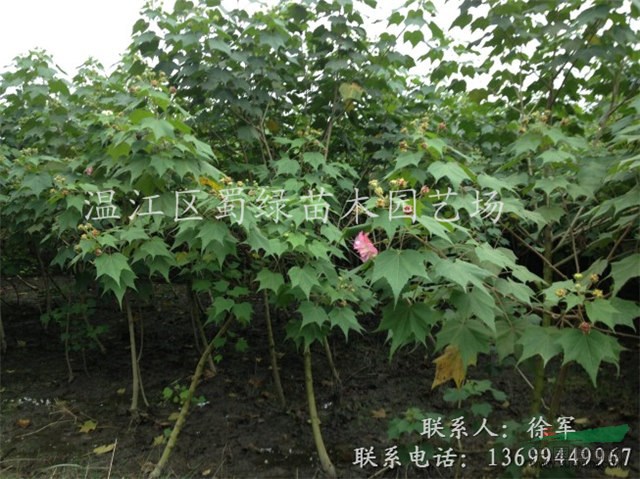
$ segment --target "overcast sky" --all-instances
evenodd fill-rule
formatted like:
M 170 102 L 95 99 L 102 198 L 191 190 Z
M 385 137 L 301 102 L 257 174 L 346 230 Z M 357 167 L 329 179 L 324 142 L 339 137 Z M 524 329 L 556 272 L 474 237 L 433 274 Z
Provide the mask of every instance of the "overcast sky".
M 83 62 L 92 57 L 100 61 L 107 70 L 118 61 L 130 42 L 132 27 L 138 17 L 145 0 L 3 0 L 0 10 L 0 72 L 4 71 L 15 57 L 37 47 L 42 48 L 52 55 L 54 60 L 67 74 L 72 75 Z M 438 24 L 443 30 L 449 26 L 457 14 L 456 2 L 447 1 L 447 7 L 442 6 L 446 0 L 437 0 L 439 14 L 437 18 Z M 380 1 L 381 5 L 374 15 L 378 18 L 387 18 L 391 11 L 390 4 L 401 3 Z M 239 5 L 255 7 L 256 3 L 249 0 L 224 0 L 223 5 L 230 9 Z M 385 24 L 379 23 L 370 27 L 370 31 L 384 30 Z M 173 5 L 174 0 L 164 0 L 166 5 Z

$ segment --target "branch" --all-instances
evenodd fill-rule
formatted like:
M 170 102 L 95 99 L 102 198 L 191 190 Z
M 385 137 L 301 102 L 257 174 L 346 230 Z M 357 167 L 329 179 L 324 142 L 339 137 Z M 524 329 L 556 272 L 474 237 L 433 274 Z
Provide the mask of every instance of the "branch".
M 566 275 L 556 268 L 556 266 L 547 260 L 543 255 L 530 245 L 522 238 L 518 234 L 511 230 L 511 234 L 522 243 L 525 247 L 531 251 L 536 255 L 546 264 L 552 269 L 561 277 L 564 279 L 568 279 Z

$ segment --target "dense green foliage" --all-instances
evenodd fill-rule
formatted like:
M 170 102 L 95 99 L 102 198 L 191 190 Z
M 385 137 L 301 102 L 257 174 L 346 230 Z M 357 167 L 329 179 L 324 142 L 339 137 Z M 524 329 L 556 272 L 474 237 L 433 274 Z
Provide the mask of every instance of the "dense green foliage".
M 134 27 L 131 46 L 114 72 L 106 75 L 96 63 L 88 63 L 68 81 L 43 51 L 22 56 L 0 79 L 0 203 L 2 208 L 3 268 L 26 246 L 39 250 L 48 267 L 75 274 L 83 289 L 94 283 L 121 303 L 126 294 L 145 296 L 154 281 L 184 282 L 213 296 L 207 320 L 217 323 L 229 313 L 249 327 L 256 308 L 255 292 L 266 289 L 273 307 L 288 312 L 287 337 L 308 345 L 334 332 L 368 334 L 358 321 L 366 314 L 379 318 L 377 331 L 388 335 L 391 354 L 404 346 L 422 342 L 432 355 L 450 345 L 458 347 L 465 368 L 494 350 L 500 359 L 561 358 L 581 364 L 595 384 L 602 361 L 617 364 L 622 347 L 615 332 L 636 326 L 637 298 L 625 291 L 639 276 L 640 66 L 636 4 L 619 1 L 465 1 L 454 26 L 465 28 L 479 40 L 457 45 L 433 20 L 435 9 L 429 1 L 409 1 L 390 16 L 386 30 L 376 38 L 369 37 L 362 14 L 377 5 L 375 0 L 299 1 L 250 15 L 242 10 L 224 11 L 216 0 L 194 2 L 177 0 L 172 13 L 149 4 Z M 93 220 L 99 193 L 111 190 L 119 219 Z M 366 232 L 380 254 L 362 263 L 351 244 L 360 231 Z M 503 205 L 502 215 L 478 215 L 478 197 L 494 191 Z M 374 217 L 351 209 L 355 188 Z M 308 212 L 320 202 L 328 208 L 326 219 L 308 220 Z M 186 221 L 190 199 L 202 219 Z M 156 215 L 141 215 L 151 195 Z M 446 209 L 435 193 L 450 190 Z M 415 206 L 399 192 L 416 190 Z M 401 43 L 412 46 L 417 55 L 398 52 Z M 408 213 L 405 218 L 390 219 L 389 209 Z M 485 87 L 474 79 L 482 74 L 491 77 Z

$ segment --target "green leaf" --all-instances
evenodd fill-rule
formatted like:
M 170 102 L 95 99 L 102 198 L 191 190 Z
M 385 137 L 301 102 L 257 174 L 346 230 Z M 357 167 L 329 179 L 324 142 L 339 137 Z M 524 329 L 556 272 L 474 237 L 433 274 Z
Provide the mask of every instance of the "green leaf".
M 298 287 L 302 290 L 308 300 L 309 298 L 311 289 L 315 286 L 319 286 L 318 275 L 316 270 L 312 267 L 306 264 L 303 268 L 296 266 L 291 268 L 288 273 L 291 283 L 292 288 Z
M 434 269 L 437 274 L 461 286 L 466 293 L 468 284 L 472 284 L 482 290 L 486 290 L 482 281 L 493 274 L 473 264 L 457 259 L 453 261 L 444 259 L 437 262 Z
M 488 294 L 483 289 L 474 288 L 468 293 L 463 293 L 459 291 L 454 291 L 450 300 L 453 306 L 461 313 L 461 317 L 468 318 L 474 316 L 480 319 L 491 331 L 495 333 L 495 302 L 492 296 Z
M 611 330 L 615 330 L 615 326 L 619 324 L 620 312 L 613 306 L 609 300 L 605 299 L 596 299 L 586 303 L 585 308 L 587 315 L 592 323 L 600 322 L 608 326 Z
M 570 163 L 575 161 L 574 156 L 570 153 L 560 150 L 547 150 L 538 156 L 542 160 L 542 164 L 545 165 L 549 163 Z
M 418 166 L 422 160 L 423 152 L 401 152 L 396 160 L 396 164 L 393 172 L 406 168 L 408 166 Z
M 457 186 L 465 180 L 469 180 L 471 179 L 464 169 L 454 162 L 445 163 L 437 160 L 428 167 L 427 171 L 432 174 L 436 182 L 441 178 L 444 177 L 448 178 L 453 186 Z
M 522 345 L 523 350 L 518 362 L 519 363 L 533 356 L 538 355 L 543 359 L 544 366 L 552 358 L 561 352 L 561 347 L 556 341 L 560 331 L 555 327 L 551 326 L 547 327 L 543 327 L 536 325 L 531 325 L 524 330 L 521 337 L 516 344 Z
M 309 301 L 303 301 L 300 305 L 297 310 L 302 316 L 302 322 L 301 327 L 304 327 L 309 324 L 314 324 L 320 327 L 322 327 L 324 323 L 329 321 L 329 318 L 324 308 L 313 303 Z
M 216 296 L 214 301 L 209 311 L 209 320 L 219 317 L 222 313 L 226 312 L 230 312 L 235 303 L 233 300 L 222 296 Z
M 149 270 L 150 275 L 157 273 L 161 274 L 167 282 L 170 282 L 169 273 L 171 267 L 176 265 L 176 261 L 173 257 L 169 258 L 163 256 L 159 256 L 151 260 L 147 260 L 145 263 Z
M 132 111 L 129 115 L 129 119 L 131 123 L 136 125 L 141 123 L 142 120 L 146 118 L 151 118 L 154 116 L 153 113 L 148 110 L 142 109 L 137 109 Z
M 232 238 L 231 234 L 227 225 L 223 221 L 219 221 L 208 221 L 199 223 L 199 231 L 197 236 L 201 241 L 201 252 L 204 252 L 211 244 L 215 242 L 222 246 Z
M 95 258 L 95 264 L 97 273 L 96 277 L 99 278 L 105 276 L 112 278 L 117 285 L 120 286 L 121 276 L 126 271 L 133 273 L 129 265 L 125 256 L 120 253 L 114 253 L 112 254 L 103 254 Z
M 421 42 L 424 41 L 424 36 L 421 30 L 414 30 L 412 31 L 407 31 L 404 33 L 403 40 L 406 42 L 410 42 L 413 48 Z
M 331 327 L 339 327 L 345 336 L 347 340 L 349 331 L 353 330 L 357 332 L 361 332 L 363 328 L 358 322 L 355 312 L 349 307 L 334 307 L 329 313 L 329 319 L 331 323 Z
M 294 160 L 288 158 L 284 158 L 279 160 L 274 163 L 276 167 L 276 173 L 278 176 L 285 175 L 290 175 L 292 176 L 296 175 L 300 168 L 300 166 L 298 162 Z
M 129 288 L 134 290 L 136 289 L 134 281 L 135 277 L 136 277 L 134 272 L 130 270 L 122 270 L 119 283 L 109 276 L 103 276 L 100 280 L 104 288 L 105 292 L 109 291 L 113 292 L 117 299 L 121 308 L 122 306 L 122 301 L 128 287 Z
M 232 308 L 232 313 L 239 322 L 247 324 L 251 321 L 253 311 L 253 307 L 251 303 L 247 302 L 242 302 L 240 303 L 235 303 Z
M 394 296 L 394 303 L 397 303 L 402 290 L 409 280 L 414 276 L 419 276 L 429 280 L 424 264 L 426 258 L 420 252 L 412 250 L 386 250 L 377 256 L 374 261 L 374 266 L 371 279 L 374 282 L 380 279 L 384 278 L 391 288 Z
M 557 344 L 561 345 L 564 352 L 564 364 L 574 360 L 584 368 L 593 382 L 594 388 L 596 385 L 597 376 L 601 362 L 608 362 L 618 366 L 619 354 L 622 348 L 614 337 L 602 333 L 598 331 L 592 330 L 587 334 L 578 329 L 563 329 L 557 340 Z
M 511 355 L 515 354 L 515 346 L 517 342 L 522 336 L 527 327 L 530 325 L 530 320 L 523 317 L 503 320 L 496 320 L 495 324 L 496 328 L 496 348 L 500 361 Z
M 542 142 L 542 138 L 538 133 L 528 132 L 518 138 L 511 146 L 511 148 L 515 156 L 517 156 L 523 153 L 530 151 L 536 151 Z
M 146 239 L 149 237 L 142 227 L 129 225 L 129 226 L 119 231 L 119 234 L 118 234 L 120 241 L 125 241 L 129 243 L 139 239 Z
M 515 268 L 516 255 L 511 250 L 504 248 L 493 248 L 487 243 L 482 243 L 475 248 L 475 252 L 481 262 L 489 262 L 501 268 Z
M 158 256 L 163 257 L 173 258 L 173 255 L 169 251 L 163 239 L 155 237 L 141 244 L 134 256 L 135 261 L 146 258 L 150 256 L 153 259 Z
M 25 177 L 22 181 L 20 189 L 26 188 L 31 190 L 32 194 L 37 196 L 43 191 L 49 189 L 53 185 L 51 176 L 47 173 L 40 173 L 36 174 L 30 174 Z
M 488 353 L 493 339 L 492 333 L 482 322 L 472 319 L 465 319 L 457 317 L 453 317 L 445 320 L 441 330 L 437 335 L 436 346 L 436 350 L 441 350 L 448 345 L 456 346 L 460 352 L 465 366 L 476 364 L 478 353 Z
M 250 246 L 252 251 L 258 251 L 262 248 L 265 252 L 265 256 L 279 256 L 283 253 L 288 250 L 286 243 L 278 238 L 267 239 L 261 231 L 257 227 L 248 229 L 245 243 Z
M 264 289 L 268 289 L 276 293 L 279 289 L 284 283 L 284 279 L 282 275 L 278 273 L 273 272 L 266 268 L 263 268 L 256 276 L 256 280 L 261 284 L 257 291 L 260 291 Z
M 150 118 L 143 118 L 140 122 L 140 126 L 144 128 L 149 128 L 153 133 L 156 140 L 159 140 L 165 137 L 174 138 L 174 130 L 173 125 L 167 121 L 162 119 Z
M 278 51 L 278 49 L 285 46 L 288 38 L 284 35 L 279 32 L 275 31 L 270 32 L 263 32 L 260 36 L 261 42 L 268 45 L 273 48 L 274 51 Z
M 432 308 L 424 303 L 410 303 L 406 301 L 401 301 L 395 305 L 390 304 L 383 309 L 382 315 L 383 319 L 377 331 L 388 331 L 388 337 L 391 341 L 390 355 L 393 355 L 398 348 L 414 342 L 418 342 L 425 344 L 426 339 L 432 328 L 438 321 L 442 319 L 443 313 Z
M 640 253 L 635 253 L 611 264 L 611 276 L 614 282 L 614 286 L 612 290 L 612 295 L 616 295 L 629 279 L 640 276 Z
M 388 26 L 393 25 L 400 25 L 404 19 L 404 17 L 400 12 L 396 11 L 391 14 L 388 20 Z
M 219 51 L 231 56 L 232 53 L 230 47 L 222 41 L 218 39 L 209 39 L 208 41 L 208 45 L 210 49 Z
M 318 152 L 305 152 L 303 155 L 303 161 L 312 166 L 316 171 L 320 165 L 324 164 L 325 160 L 324 155 Z
M 420 215 L 417 219 L 418 223 L 425 227 L 428 233 L 443 239 L 448 243 L 452 245 L 452 241 L 450 237 L 451 232 L 448 228 L 454 229 L 449 223 L 444 222 L 444 223 L 437 220 L 431 216 Z M 382 215 L 387 217 L 389 215 Z
M 490 404 L 485 402 L 479 403 L 474 402 L 471 406 L 471 411 L 475 416 L 479 417 L 488 418 L 493 409 L 493 408 Z
M 640 306 L 636 302 L 615 297 L 610 299 L 611 306 L 617 310 L 618 312 L 615 318 L 615 325 L 622 325 L 630 328 L 635 331 L 636 329 L 634 320 L 640 316 Z
M 488 189 L 501 194 L 502 190 L 514 191 L 515 184 L 511 184 L 509 178 L 498 178 L 484 174 L 478 174 L 477 178 L 478 184 L 484 189 Z
M 528 270 L 527 268 L 521 265 L 516 265 L 512 270 L 512 274 L 515 278 L 524 283 L 528 282 L 543 283 L 544 281 L 542 278 Z
M 498 292 L 505 296 L 512 296 L 522 303 L 527 304 L 531 304 L 531 298 L 535 295 L 534 291 L 525 284 L 521 283 L 517 283 L 509 279 L 498 278 L 495 282 L 495 286 Z

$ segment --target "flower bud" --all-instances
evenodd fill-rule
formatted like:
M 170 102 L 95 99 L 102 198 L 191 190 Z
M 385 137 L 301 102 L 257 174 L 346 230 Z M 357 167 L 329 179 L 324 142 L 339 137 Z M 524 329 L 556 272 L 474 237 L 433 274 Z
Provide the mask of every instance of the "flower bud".
M 557 296 L 560 298 L 562 298 L 566 296 L 567 294 L 567 290 L 563 288 L 560 288 L 555 291 L 556 296 Z

